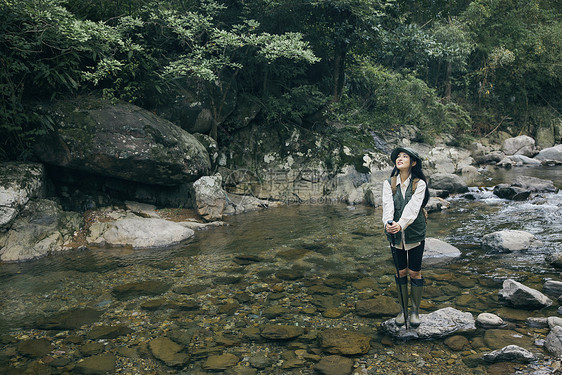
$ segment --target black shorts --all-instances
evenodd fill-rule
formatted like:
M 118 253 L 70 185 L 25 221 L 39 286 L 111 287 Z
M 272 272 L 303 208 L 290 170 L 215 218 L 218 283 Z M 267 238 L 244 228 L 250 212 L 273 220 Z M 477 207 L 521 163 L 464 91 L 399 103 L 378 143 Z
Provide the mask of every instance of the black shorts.
M 409 270 L 417 272 L 421 271 L 422 263 L 422 259 L 424 251 L 425 245 L 425 239 L 421 244 L 407 251 L 397 248 L 395 248 L 396 259 L 399 271 L 400 270 L 408 268 Z

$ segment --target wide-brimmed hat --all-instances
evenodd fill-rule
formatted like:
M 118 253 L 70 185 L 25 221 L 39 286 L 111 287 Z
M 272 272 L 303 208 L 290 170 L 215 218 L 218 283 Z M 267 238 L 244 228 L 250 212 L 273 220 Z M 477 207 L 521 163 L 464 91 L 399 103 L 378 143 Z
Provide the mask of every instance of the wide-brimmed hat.
M 414 150 L 408 147 L 397 147 L 392 151 L 391 155 L 391 159 L 393 163 L 395 163 L 399 153 L 403 152 L 407 154 L 413 159 L 414 159 L 419 163 L 423 162 L 422 161 L 422 160 L 418 153 Z

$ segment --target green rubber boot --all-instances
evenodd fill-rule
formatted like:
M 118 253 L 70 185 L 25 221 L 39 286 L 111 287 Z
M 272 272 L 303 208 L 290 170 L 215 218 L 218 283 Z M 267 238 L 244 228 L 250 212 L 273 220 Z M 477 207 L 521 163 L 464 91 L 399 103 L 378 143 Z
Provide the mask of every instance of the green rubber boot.
M 421 302 L 422 295 L 424 287 L 424 279 L 422 278 L 420 279 L 411 279 L 411 291 L 412 309 L 410 317 L 410 324 L 416 327 L 420 325 L 421 321 L 419 315 L 419 309 Z
M 400 326 L 404 325 L 407 314 L 408 298 L 408 293 L 407 276 L 403 277 L 399 277 L 395 276 L 398 294 L 399 304 L 401 308 L 401 311 L 395 319 L 395 323 Z M 405 312 L 403 306 L 405 306 L 406 311 Z

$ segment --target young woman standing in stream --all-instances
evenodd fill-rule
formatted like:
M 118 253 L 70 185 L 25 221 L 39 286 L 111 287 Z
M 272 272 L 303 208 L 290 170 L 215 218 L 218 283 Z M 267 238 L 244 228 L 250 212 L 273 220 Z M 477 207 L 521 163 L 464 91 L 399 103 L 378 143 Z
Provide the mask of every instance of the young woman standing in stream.
M 389 179 L 383 181 L 383 214 L 382 218 L 387 236 L 392 245 L 393 258 L 397 272 L 395 276 L 401 307 L 401 313 L 394 319 L 397 325 L 404 325 L 407 319 L 412 326 L 418 326 L 421 322 L 419 316 L 419 308 L 423 291 L 424 281 L 421 272 L 423 255 L 425 245 L 426 225 L 425 206 L 429 198 L 426 178 L 422 171 L 422 161 L 416 151 L 406 147 L 398 147 L 391 152 L 391 159 L 395 166 Z M 411 316 L 407 318 L 408 293 L 408 275 L 410 276 L 412 309 Z

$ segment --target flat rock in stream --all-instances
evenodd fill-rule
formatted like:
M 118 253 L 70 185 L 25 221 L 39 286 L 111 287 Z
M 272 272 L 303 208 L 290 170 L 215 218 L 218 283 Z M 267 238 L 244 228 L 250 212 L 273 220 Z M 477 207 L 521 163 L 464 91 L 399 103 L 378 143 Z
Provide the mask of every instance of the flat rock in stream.
M 471 332 L 476 330 L 475 321 L 471 313 L 460 311 L 451 307 L 447 307 L 433 312 L 429 314 L 420 314 L 421 324 L 416 328 L 411 328 L 406 330 L 404 326 L 398 326 L 395 322 L 394 318 L 388 320 L 382 323 L 382 328 L 391 336 L 403 339 L 436 339 L 446 337 L 456 333 Z
M 508 362 L 512 361 L 526 363 L 536 360 L 536 356 L 529 351 L 516 345 L 509 345 L 503 348 L 484 354 L 482 358 L 489 362 Z
M 503 287 L 499 292 L 499 299 L 506 301 L 515 307 L 530 308 L 541 308 L 551 306 L 553 301 L 545 295 L 538 291 L 522 284 L 512 279 L 508 279 L 503 282 Z
M 521 251 L 527 250 L 531 248 L 541 246 L 542 242 L 537 239 L 533 234 L 524 231 L 516 230 L 503 230 L 483 235 L 481 244 L 484 249 L 491 251 L 503 253 Z
M 89 245 L 102 246 L 130 246 L 134 248 L 165 248 L 182 242 L 188 239 L 194 235 L 194 230 L 185 227 L 178 223 L 156 218 L 144 218 L 133 216 L 130 216 L 110 222 L 98 222 L 93 224 L 89 229 L 89 233 L 87 239 Z
M 423 258 L 424 265 L 433 265 L 445 263 L 449 262 L 461 256 L 461 251 L 457 248 L 445 242 L 435 238 L 426 238 L 425 247 Z

